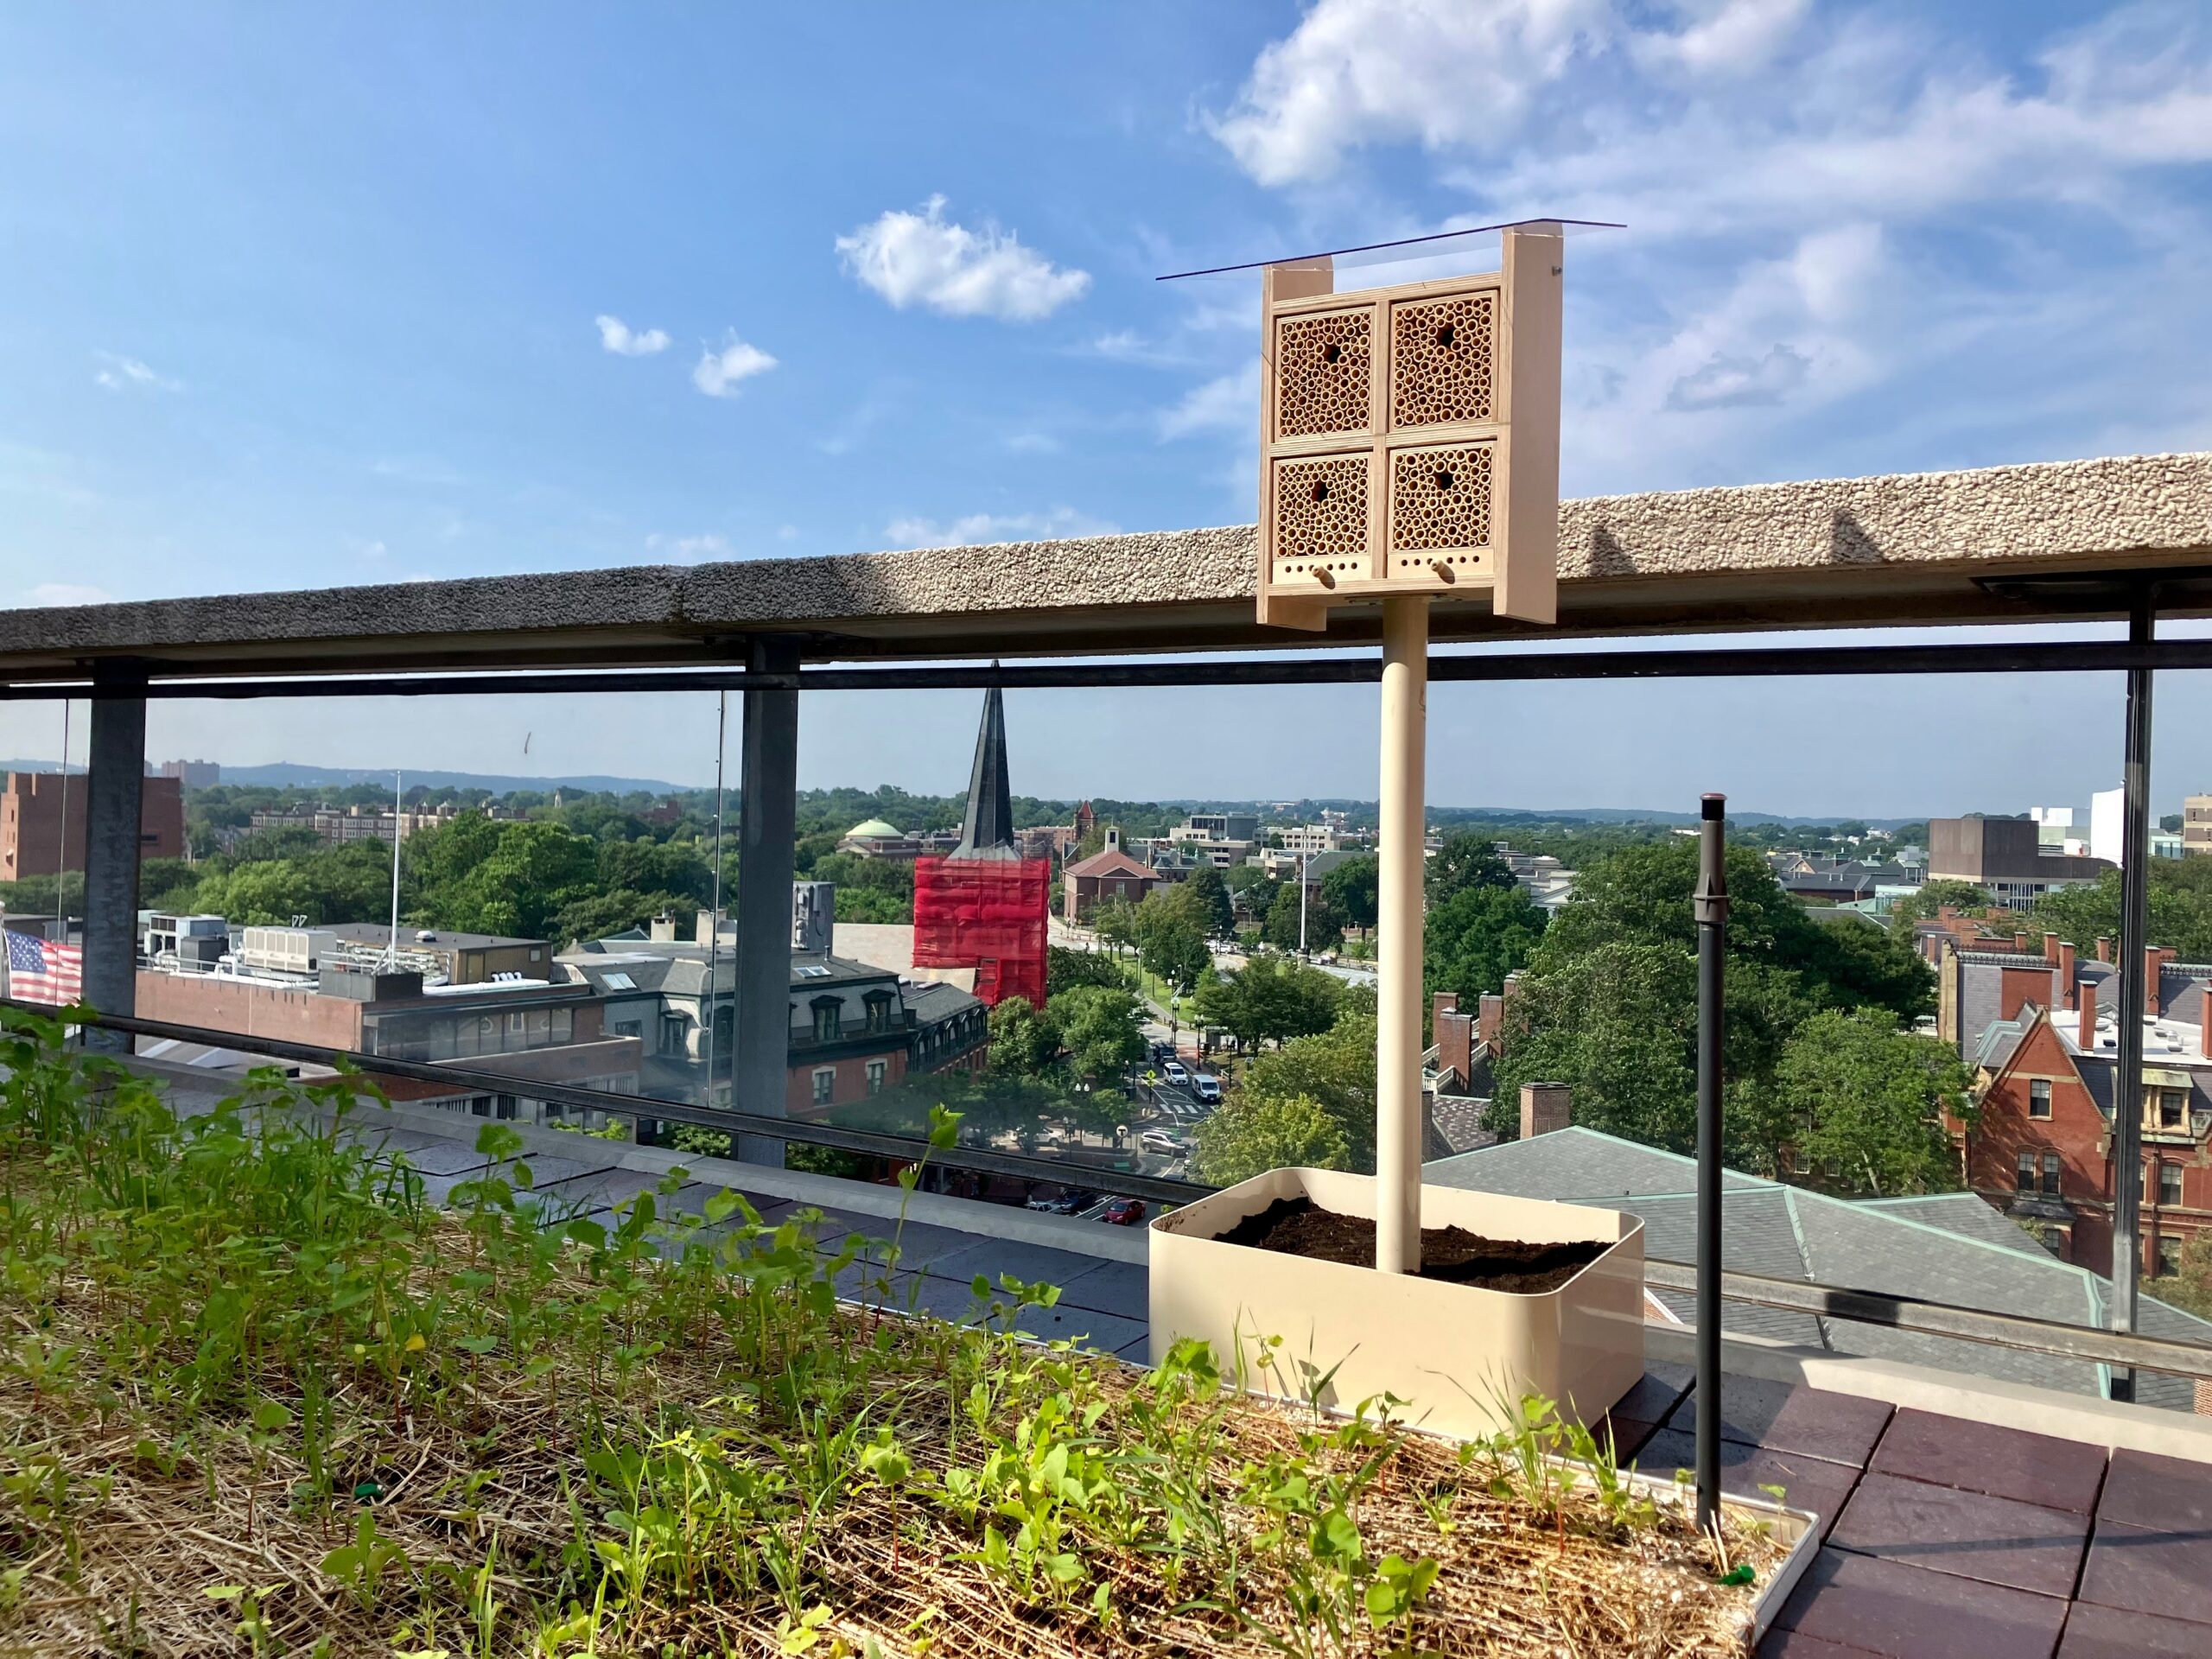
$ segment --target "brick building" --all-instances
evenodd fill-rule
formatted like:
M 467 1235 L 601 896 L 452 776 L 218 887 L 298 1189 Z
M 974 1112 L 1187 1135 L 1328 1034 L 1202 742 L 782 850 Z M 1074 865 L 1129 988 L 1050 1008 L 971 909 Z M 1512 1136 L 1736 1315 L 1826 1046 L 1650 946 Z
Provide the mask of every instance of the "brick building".
M 513 1081 L 512 1090 L 488 1093 L 410 1078 L 380 1077 L 378 1084 L 395 1101 L 442 1106 L 480 1116 L 537 1121 L 544 1115 L 526 1093 L 530 1082 L 550 1083 L 621 1094 L 637 1094 L 643 1046 L 637 1036 L 608 1032 L 601 998 L 592 986 L 516 979 L 472 986 L 427 986 L 417 971 L 379 973 L 332 967 L 312 976 L 177 972 L 143 967 L 137 975 L 137 1013 L 143 1018 L 272 1039 L 287 1040 L 497 1073 Z
M 79 872 L 85 868 L 85 828 L 88 815 L 87 780 L 83 774 L 10 772 L 0 798 L 0 881 L 53 875 L 60 867 Z M 140 860 L 181 858 L 185 852 L 185 828 L 181 782 L 175 778 L 147 778 L 142 781 Z
M 1101 901 L 1122 899 L 1135 905 L 1167 879 L 1123 850 L 1119 827 L 1109 826 L 1105 832 L 1105 843 L 1101 851 L 1067 867 L 1063 874 L 1062 918 L 1071 925 L 1086 921 L 1094 907 Z
M 1993 1205 L 2046 1233 L 2064 1259 L 2101 1274 L 2111 1268 L 2112 1124 L 2116 1109 L 2134 1110 L 2141 1125 L 2141 1168 L 2121 1175 L 2139 1186 L 2142 1271 L 2151 1276 L 2170 1270 L 2185 1240 L 2212 1227 L 2212 1021 L 2207 1021 L 2207 969 L 2177 964 L 2168 950 L 2150 952 L 2141 1099 L 2116 1103 L 2118 1033 L 2113 1010 L 2118 988 L 2112 963 L 2075 962 L 2069 947 L 2049 956 L 1999 966 L 1998 1015 L 1974 1040 L 1967 1057 L 1974 1070 L 1979 1121 L 1960 1135 L 1969 1185 Z

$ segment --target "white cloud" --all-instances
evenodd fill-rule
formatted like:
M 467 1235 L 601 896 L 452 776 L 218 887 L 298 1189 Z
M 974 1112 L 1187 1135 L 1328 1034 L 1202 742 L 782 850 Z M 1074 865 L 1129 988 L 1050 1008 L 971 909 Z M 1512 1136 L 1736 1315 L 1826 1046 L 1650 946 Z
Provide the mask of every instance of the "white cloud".
M 1636 39 L 1631 47 L 1638 60 L 1648 65 L 1678 67 L 1696 75 L 1740 76 L 1766 66 L 1806 19 L 1810 0 L 1694 0 L 1684 8 L 1693 19 L 1679 35 L 1651 34 Z
M 1253 359 L 1242 368 L 1199 385 L 1158 417 L 1159 437 L 1166 441 L 1204 433 L 1241 432 L 1248 435 L 1256 435 L 1259 415 L 1259 365 Z
M 1041 255 L 1020 245 L 1014 233 L 987 223 L 979 232 L 944 219 L 945 197 L 934 194 L 920 213 L 892 209 L 836 240 L 836 246 L 848 271 L 899 310 L 916 305 L 950 316 L 988 316 L 1001 321 L 1027 321 L 1044 318 L 1083 295 L 1091 282 L 1087 271 L 1057 267 Z
M 1447 226 L 1545 211 L 1627 222 L 1629 232 L 1570 249 L 1567 488 L 1606 491 L 2078 453 L 2099 427 L 2131 434 L 2125 448 L 2171 448 L 2201 431 L 2212 339 L 2202 327 L 2201 273 L 2212 261 L 2201 179 L 2212 157 L 2212 12 L 2173 0 L 2122 5 L 2084 26 L 2030 33 L 2000 14 L 1963 22 L 1923 8 L 1815 7 L 1800 0 L 1509 0 L 1492 5 L 1320 0 L 1255 59 L 1241 94 L 1209 124 L 1228 151 L 1263 184 L 1298 188 L 1300 212 L 1325 219 L 1358 201 L 1357 231 L 1389 219 L 1392 207 L 1367 179 L 1331 193 L 1311 188 L 1370 147 L 1427 150 L 1432 179 L 1463 198 Z M 1160 419 L 1163 436 L 1211 430 L 1244 439 L 1249 400 L 1229 376 L 1199 386 Z M 1239 358 L 1202 351 L 1217 372 Z
M 1337 171 L 1345 151 L 1367 143 L 1414 141 L 1432 151 L 1511 138 L 1543 86 L 1562 76 L 1611 10 L 1605 0 L 1499 0 L 1478 6 L 1465 0 L 1319 0 L 1287 38 L 1264 48 L 1230 111 L 1207 122 L 1213 134 L 1259 183 L 1276 186 L 1320 180 Z
M 594 319 L 604 351 L 629 357 L 658 354 L 671 344 L 671 337 L 658 327 L 635 332 L 619 318 L 609 315 L 601 315 Z
M 1678 378 L 1669 390 L 1666 407 L 1677 410 L 1780 404 L 1802 386 L 1811 368 L 1808 359 L 1787 345 L 1776 344 L 1761 359 L 1714 354 L 1702 367 Z
M 708 346 L 693 372 L 693 383 L 703 394 L 721 397 L 736 397 L 743 380 L 777 367 L 777 359 L 743 341 L 731 331 L 720 351 Z
M 944 547 L 1008 542 L 1111 535 L 1118 533 L 1117 525 L 1064 506 L 1042 513 L 996 514 L 979 512 L 944 523 L 922 517 L 901 517 L 888 523 L 884 532 L 887 543 L 895 548 Z
M 656 533 L 647 537 L 645 544 L 648 550 L 671 563 L 685 563 L 725 560 L 737 556 L 735 550 L 725 536 L 712 532 L 684 537 L 674 537 Z
M 1003 447 L 1010 453 L 1020 454 L 1060 454 L 1065 447 L 1061 440 L 1048 432 L 1031 429 L 1012 432 L 1002 439 Z
M 182 382 L 159 373 L 138 359 L 100 350 L 92 354 L 103 366 L 95 372 L 94 383 L 111 391 L 139 390 L 175 392 L 182 390 Z
M 29 607 L 59 607 L 114 603 L 115 595 L 96 585 L 54 582 L 36 585 L 27 590 L 23 601 Z

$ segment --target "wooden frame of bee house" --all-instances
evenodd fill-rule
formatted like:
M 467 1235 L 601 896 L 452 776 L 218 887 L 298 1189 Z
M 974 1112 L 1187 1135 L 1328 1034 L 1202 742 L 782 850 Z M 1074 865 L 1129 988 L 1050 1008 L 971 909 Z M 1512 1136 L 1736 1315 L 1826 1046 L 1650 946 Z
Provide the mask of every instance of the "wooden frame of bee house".
M 1557 226 L 1504 228 L 1498 271 L 1402 286 L 1337 293 L 1328 257 L 1273 265 L 1263 270 L 1258 618 L 1261 623 L 1319 631 L 1334 605 L 1410 594 L 1449 599 L 1488 591 L 1495 613 L 1539 625 L 1555 622 L 1563 241 Z

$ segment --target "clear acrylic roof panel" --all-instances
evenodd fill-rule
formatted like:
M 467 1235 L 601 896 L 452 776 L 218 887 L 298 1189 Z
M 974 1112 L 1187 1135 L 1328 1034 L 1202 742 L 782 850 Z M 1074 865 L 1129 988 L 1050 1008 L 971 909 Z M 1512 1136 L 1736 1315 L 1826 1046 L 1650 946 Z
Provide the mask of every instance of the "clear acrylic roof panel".
M 1533 218 L 1463 228 L 1327 251 L 1230 264 L 1166 274 L 1156 279 L 1164 282 L 1236 276 L 1274 268 L 1320 267 L 1340 272 L 1357 270 L 1378 277 L 1386 274 L 1390 283 L 1465 274 L 1497 265 L 1503 232 L 1510 229 L 1567 237 L 1626 228 L 1616 222 L 1554 218 Z M 1386 286 L 1382 281 L 1367 281 L 1362 286 Z

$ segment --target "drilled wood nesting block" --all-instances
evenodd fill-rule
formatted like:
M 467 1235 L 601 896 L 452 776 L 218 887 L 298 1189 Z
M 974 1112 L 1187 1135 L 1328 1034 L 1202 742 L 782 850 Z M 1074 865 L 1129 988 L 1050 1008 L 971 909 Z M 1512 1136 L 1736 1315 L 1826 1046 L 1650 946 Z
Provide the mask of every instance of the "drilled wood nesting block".
M 1394 429 L 1459 421 L 1488 421 L 1493 418 L 1496 301 L 1491 293 L 1450 297 L 1426 302 L 1401 302 L 1391 308 L 1390 421 Z
M 1280 461 L 1274 464 L 1274 571 L 1278 578 L 1319 578 L 1318 572 L 1348 578 L 1364 575 L 1368 568 L 1369 459 L 1363 452 L 1357 455 Z
M 1487 548 L 1491 544 L 1494 445 L 1485 442 L 1398 450 L 1390 456 L 1388 543 L 1389 565 L 1391 575 L 1433 566 L 1438 554 L 1454 555 Z M 1446 556 L 1446 564 L 1480 562 Z
M 1281 438 L 1366 430 L 1371 421 L 1370 386 L 1373 344 L 1371 310 L 1363 309 L 1282 319 L 1278 322 L 1275 341 L 1277 366 L 1274 432 Z

